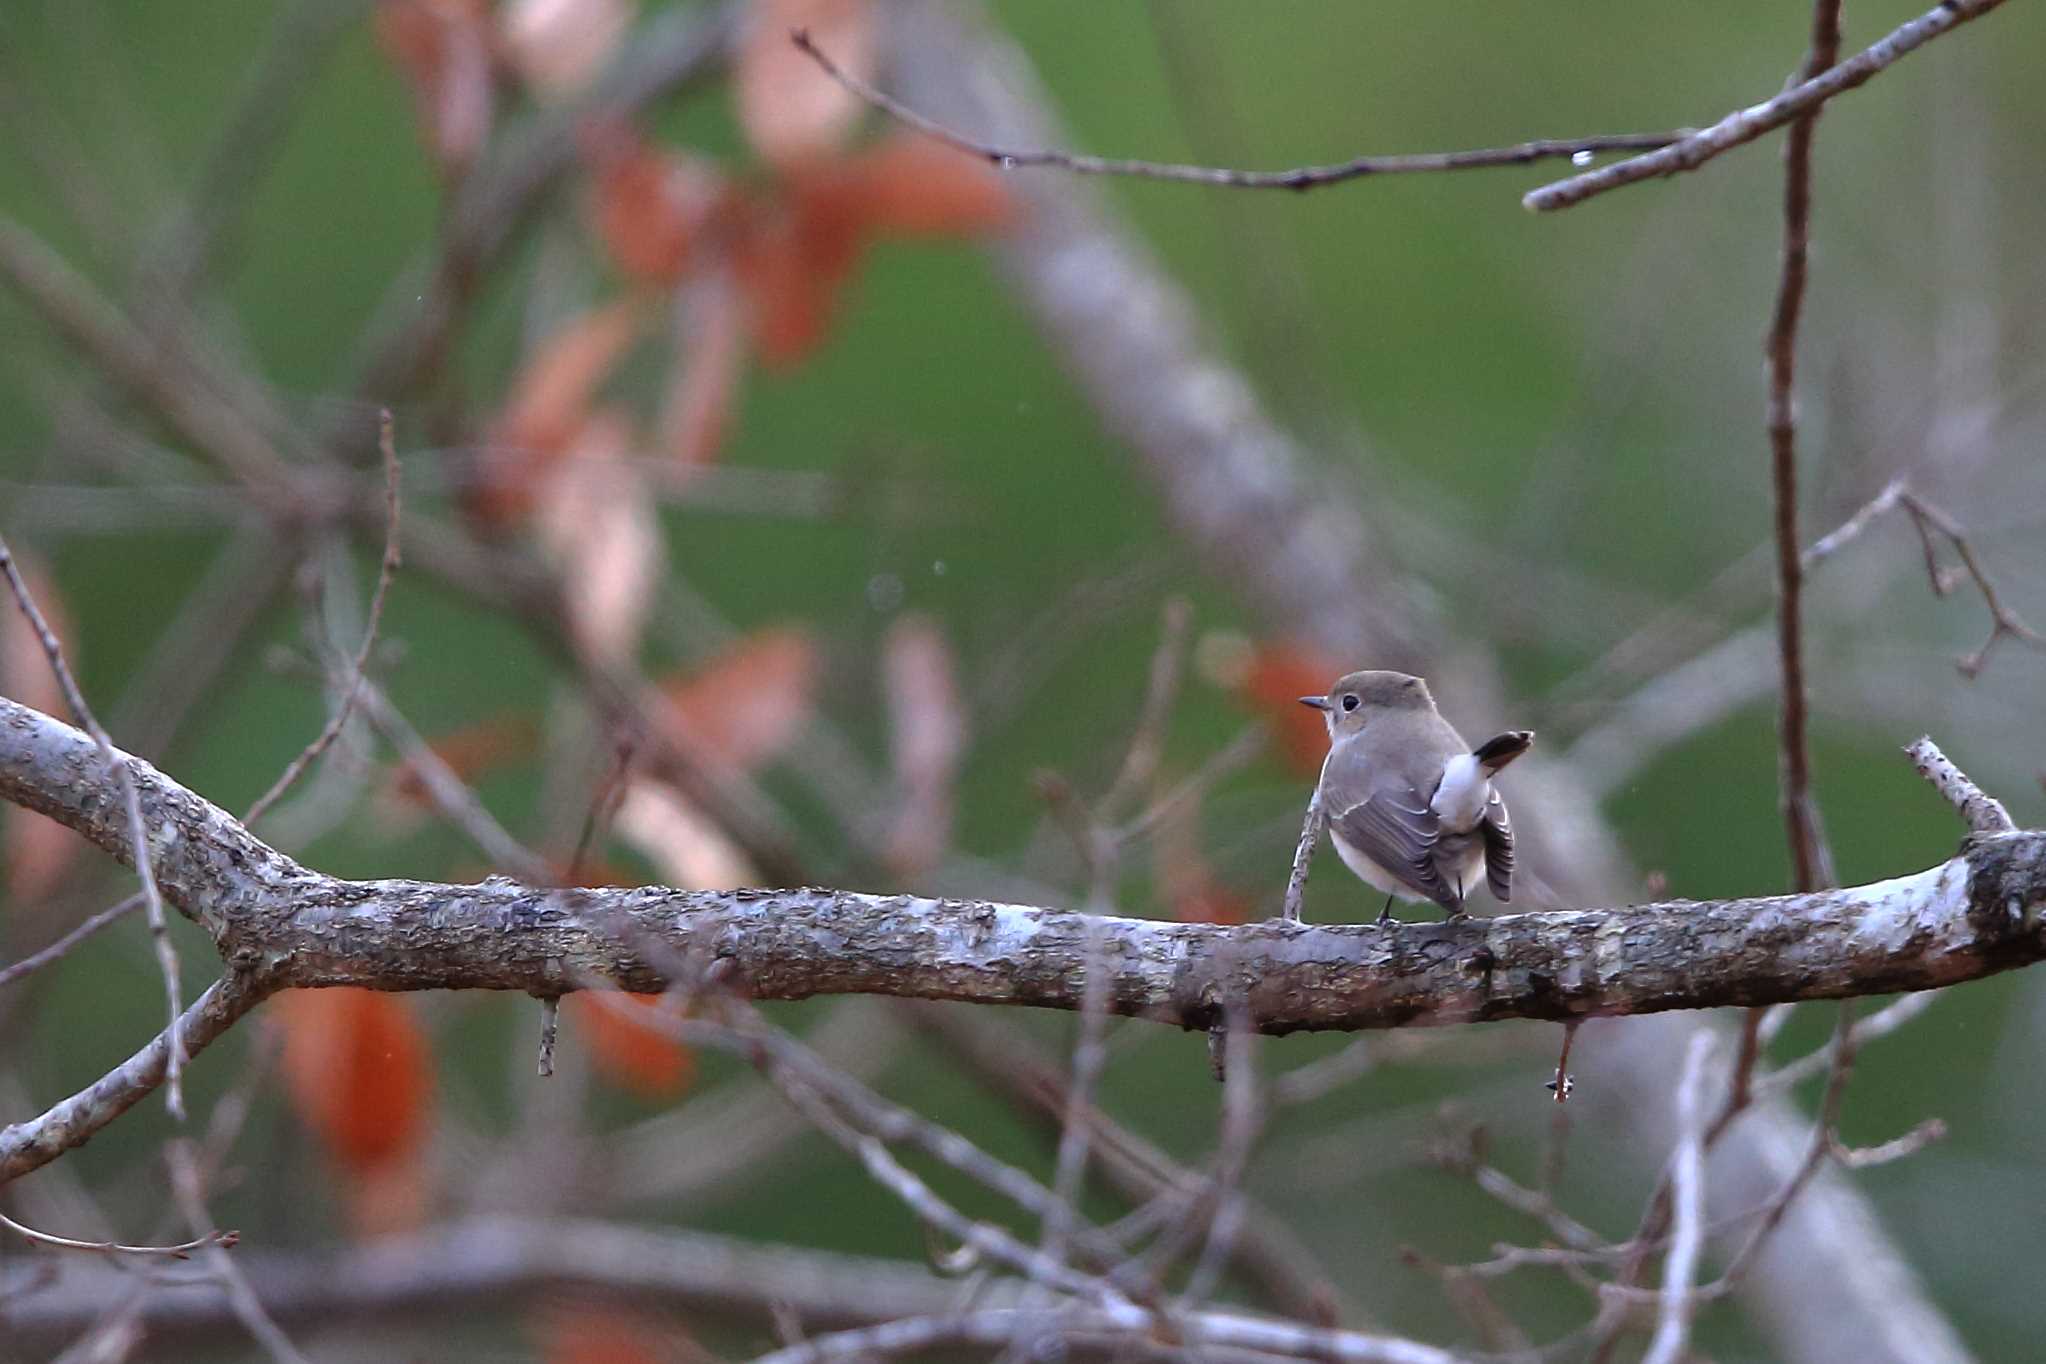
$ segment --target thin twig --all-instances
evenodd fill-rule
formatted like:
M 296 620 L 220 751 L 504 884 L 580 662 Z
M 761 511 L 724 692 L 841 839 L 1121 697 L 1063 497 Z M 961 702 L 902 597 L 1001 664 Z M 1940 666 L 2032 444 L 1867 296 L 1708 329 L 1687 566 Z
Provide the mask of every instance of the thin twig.
M 1166 601 L 1162 612 L 1161 637 L 1153 656 L 1143 702 L 1122 767 L 1107 793 L 1096 804 L 1096 817 L 1103 821 L 1117 820 L 1126 804 L 1149 786 L 1163 753 L 1165 733 L 1180 686 L 1192 613 L 1190 600 L 1176 595 Z
M 1665 1263 L 1658 1325 L 1642 1364 L 1679 1364 L 1688 1340 L 1694 1304 L 1691 1293 L 1703 1247 L 1705 1157 L 1704 1150 L 1703 1086 L 1707 1063 L 1714 1041 L 1713 1033 L 1701 1029 L 1692 1035 L 1676 1096 L 1680 1139 L 1672 1161 L 1670 1179 L 1673 1192 L 1673 1240 Z
M 246 975 L 230 974 L 208 986 L 177 1021 L 118 1066 L 73 1095 L 53 1105 L 37 1117 L 0 1129 L 0 1185 L 46 1164 L 86 1141 L 164 1082 L 171 1055 L 193 1055 L 217 1039 L 269 993 L 267 988 Z
M 1973 832 L 1984 834 L 2008 833 L 2016 828 L 2006 808 L 1998 801 L 1984 792 L 1948 758 L 1929 736 L 1922 736 L 1904 749 L 1915 769 L 1945 797 Z
M 400 563 L 400 468 L 395 449 L 393 417 L 387 408 L 380 413 L 379 442 L 385 481 L 386 533 L 377 581 L 370 601 L 362 640 L 348 668 L 347 683 L 333 714 L 314 740 L 291 761 L 273 784 L 244 814 L 243 823 L 253 825 L 283 796 L 311 764 L 336 741 L 354 711 L 363 683 L 368 659 L 376 639 L 388 591 Z
M 0 987 L 4 987 L 60 959 L 82 943 L 144 905 L 144 895 L 137 891 L 114 905 L 91 916 L 50 945 L 0 970 Z
M 1196 1307 L 1213 1295 L 1232 1256 L 1242 1216 L 1242 1201 L 1236 1197 L 1265 1116 L 1256 1069 L 1255 1034 L 1248 1028 L 1246 1011 L 1239 1007 L 1226 1011 L 1224 1100 L 1219 1148 L 1209 1196 L 1213 1206 L 1202 1251 L 1187 1282 L 1185 1298 Z
M 1839 1142 L 1836 1133 L 1830 1140 L 1830 1156 L 1845 1168 L 1857 1170 L 1906 1158 L 1945 1138 L 1949 1132 L 1943 1119 L 1933 1118 L 1922 1122 L 1901 1136 L 1874 1146 L 1859 1148 L 1849 1147 Z
M 1304 891 L 1314 851 L 1322 832 L 1324 820 L 1321 789 L 1318 783 L 1310 799 L 1296 847 L 1282 904 L 1282 919 L 1291 922 L 1301 922 Z
M 1796 342 L 1807 277 L 1811 191 L 1811 155 L 1818 105 L 1791 125 L 1785 148 L 1782 264 L 1766 349 L 1768 376 L 1767 419 L 1773 487 L 1780 673 L 1780 798 L 1793 867 L 1793 889 L 1803 893 L 1834 883 L 1832 860 L 1812 790 L 1808 730 L 1808 685 L 1805 677 L 1802 606 L 1803 570 L 1799 530 L 1794 379 Z M 1800 77 L 1807 83 L 1833 66 L 1839 53 L 1841 0 L 1816 0 L 1812 13 L 1810 45 Z
M 0 1214 L 0 1224 L 33 1243 L 56 1249 L 111 1254 L 189 1259 L 194 1252 L 213 1246 L 231 1247 L 239 1240 L 237 1231 L 213 1231 L 189 1241 L 174 1245 L 132 1245 L 109 1241 L 90 1241 L 66 1237 L 38 1230 Z
M 1360 157 L 1338 163 L 1262 171 L 1084 155 L 1055 150 L 1004 148 L 973 139 L 921 114 L 841 68 L 813 42 L 807 30 L 791 30 L 790 41 L 839 84 L 867 104 L 908 127 L 1005 170 L 1026 167 L 1051 167 L 1079 174 L 1116 176 L 1233 188 L 1305 191 L 1377 175 L 1434 172 L 1521 165 L 1563 157 L 1580 164 L 1598 153 L 1662 148 L 1694 134 L 1689 128 L 1660 133 L 1603 135 L 1569 139 L 1537 139 L 1510 146 L 1444 152 Z
M 1051 1201 L 1044 1218 L 1040 1248 L 1048 1257 L 1063 1259 L 1068 1230 L 1078 1205 L 1088 1160 L 1095 1086 L 1108 1058 L 1104 1038 L 1107 1020 L 1109 962 L 1096 925 L 1089 921 L 1086 976 L 1077 1041 L 1071 1067 L 1072 1081 L 1065 1094 L 1066 1104 L 1056 1156 Z
M 177 1023 L 183 1011 L 179 966 L 174 945 L 170 942 L 163 898 L 154 875 L 147 826 L 143 817 L 138 789 L 126 755 L 119 753 L 87 703 L 65 659 L 62 647 L 35 601 L 5 540 L 0 538 L 0 567 L 19 607 L 30 624 L 78 724 L 91 735 L 104 767 L 114 775 L 126 811 L 130 853 L 141 884 L 142 897 L 166 993 L 170 1044 L 167 1075 L 167 1107 L 174 1118 L 182 1122 L 185 1116 L 181 1076 L 182 1060 Z
M 1692 170 L 1725 152 L 1753 140 L 1816 109 L 1829 100 L 1859 86 L 1908 53 L 1941 34 L 1998 7 L 2004 0 L 1950 0 L 1906 23 L 1849 60 L 1806 79 L 1767 101 L 1738 110 L 1708 128 L 1689 134 L 1657 150 L 1538 188 L 1523 197 L 1523 206 L 1536 212 L 1566 208 L 1602 193 L 1644 180 Z
M 442 815 L 500 867 L 532 885 L 551 885 L 553 872 L 545 860 L 515 839 L 490 812 L 479 797 L 429 745 L 374 683 L 365 678 L 359 681 L 360 701 L 369 720 L 397 750 L 408 771 L 418 778 L 428 797 Z
M 1961 561 L 1961 572 L 1974 583 L 1992 617 L 1991 632 L 1979 649 L 1957 661 L 1958 671 L 1971 680 L 1980 674 L 1995 646 L 2005 637 L 2015 638 L 2036 648 L 2046 648 L 2046 639 L 2005 605 L 1974 549 L 1970 539 L 1952 517 L 1907 489 L 1897 499 L 1911 517 L 1921 541 L 1931 587 L 1936 596 L 1947 597 L 1958 583 L 1956 574 L 1939 566 L 1932 538 L 1933 531 L 1946 538 Z
M 227 1297 L 233 1311 L 249 1334 L 279 1364 L 310 1364 L 265 1309 L 241 1267 L 226 1252 L 225 1247 L 234 1243 L 219 1233 L 202 1233 L 203 1256 Z M 173 1140 L 168 1151 L 174 1196 L 195 1233 L 212 1222 L 205 1206 L 199 1168 L 188 1139 Z M 204 1243 L 207 1235 L 214 1237 L 210 1244 Z

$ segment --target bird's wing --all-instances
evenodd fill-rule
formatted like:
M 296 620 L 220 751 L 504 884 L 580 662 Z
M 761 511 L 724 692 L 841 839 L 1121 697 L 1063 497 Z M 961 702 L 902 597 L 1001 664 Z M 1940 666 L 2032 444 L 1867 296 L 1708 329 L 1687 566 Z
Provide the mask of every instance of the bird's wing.
M 1506 804 L 1496 790 L 1491 795 L 1480 823 L 1484 843 L 1488 882 L 1492 895 L 1502 904 L 1510 901 L 1511 883 L 1515 864 L 1514 837 Z
M 1332 827 L 1351 845 L 1452 913 L 1462 908 L 1457 888 L 1446 883 L 1436 867 L 1435 855 L 1440 833 L 1439 819 L 1429 808 L 1428 797 L 1404 783 L 1378 785 L 1364 800 L 1331 814 Z

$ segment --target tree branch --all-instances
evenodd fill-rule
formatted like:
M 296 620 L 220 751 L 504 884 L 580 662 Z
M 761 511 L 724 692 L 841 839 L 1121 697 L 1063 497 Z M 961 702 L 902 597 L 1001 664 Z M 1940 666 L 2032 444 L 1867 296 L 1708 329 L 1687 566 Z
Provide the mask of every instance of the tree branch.
M 1859 86 L 1908 53 L 1941 34 L 1998 7 L 2004 0 L 1949 0 L 1906 23 L 1854 57 L 1763 102 L 1732 113 L 1711 126 L 1660 149 L 1543 186 L 1522 197 L 1524 207 L 1537 212 L 1567 208 L 1602 193 L 1644 180 L 1692 170 L 1721 154 L 1753 140 L 1812 111 L 1829 100 Z
M 1276 920 L 1234 927 L 1094 916 L 1038 907 L 821 889 L 706 891 L 535 888 L 497 877 L 474 885 L 346 880 L 320 874 L 267 847 L 231 816 L 139 760 L 129 760 L 164 896 L 209 933 L 231 973 L 185 1015 L 183 1044 L 195 1052 L 277 987 L 350 985 L 383 990 L 504 989 L 544 995 L 605 984 L 645 993 L 668 988 L 683 967 L 716 962 L 722 978 L 758 1000 L 856 993 L 1081 1010 L 1094 952 L 1107 960 L 1106 1004 L 1110 1012 L 1206 1030 L 1240 1002 L 1249 1025 L 1263 1033 L 1449 1024 L 1515 1018 L 1556 1020 L 1929 989 L 2046 958 L 2046 833 L 1975 836 L 1955 859 L 1913 875 L 1860 887 L 1805 895 L 1550 912 L 1432 925 L 1305 925 Z M 133 854 L 117 790 L 90 737 L 44 714 L 0 698 L 0 797 L 55 818 L 124 862 Z M 40 1166 L 101 1128 L 162 1081 L 163 1037 L 100 1082 L 41 1117 L 0 1131 L 0 1180 Z
M 815 1251 L 796 1251 L 698 1232 L 648 1229 L 597 1221 L 478 1218 L 334 1254 L 243 1256 L 245 1271 L 270 1311 L 283 1323 L 304 1326 L 375 1319 L 531 1298 L 550 1291 L 582 1290 L 699 1312 L 764 1321 L 780 1308 L 813 1328 L 855 1327 L 903 1319 L 951 1319 L 959 1310 L 960 1290 L 920 1264 Z M 1176 1317 L 1211 1346 L 1238 1345 L 1320 1359 L 1452 1364 L 1459 1356 L 1396 1337 L 1310 1327 L 1234 1311 L 1212 1311 Z M 82 1263 L 68 1266 L 58 1283 L 38 1285 L 26 1275 L 0 1277 L 9 1342 L 27 1348 L 52 1347 L 99 1319 L 112 1295 L 133 1292 L 135 1279 Z M 235 1320 L 219 1284 L 183 1280 L 148 1290 L 139 1310 L 152 1342 L 197 1340 Z M 1063 1336 L 1079 1329 L 1125 1339 L 1155 1330 L 1155 1318 L 1146 1310 L 1080 1312 L 1063 1303 L 1034 1311 Z M 974 1297 L 979 1313 L 1007 1313 L 991 1322 L 1013 1330 L 1022 1290 L 1015 1280 L 996 1280 Z
M 1529 164 L 1551 158 L 1585 162 L 1598 153 L 1661 148 L 1692 134 L 1693 130 L 1603 135 L 1561 139 L 1537 139 L 1509 146 L 1450 151 L 1357 157 L 1343 162 L 1275 170 L 1255 170 L 1088 155 L 1048 149 L 1004 147 L 969 137 L 911 108 L 841 68 L 812 39 L 806 29 L 791 30 L 790 41 L 832 79 L 864 103 L 916 131 L 999 168 L 1049 167 L 1079 174 L 1123 177 L 1241 189 L 1311 190 L 1373 176 L 1453 171 Z

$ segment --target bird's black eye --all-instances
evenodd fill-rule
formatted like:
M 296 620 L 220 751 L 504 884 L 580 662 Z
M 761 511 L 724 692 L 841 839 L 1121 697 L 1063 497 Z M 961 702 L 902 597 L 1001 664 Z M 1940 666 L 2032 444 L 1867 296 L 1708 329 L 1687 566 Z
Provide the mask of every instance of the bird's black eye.
M 1343 708 L 1346 712 L 1353 711 L 1358 707 L 1359 701 L 1357 696 L 1353 694 L 1346 694 L 1341 699 L 1341 703 Z

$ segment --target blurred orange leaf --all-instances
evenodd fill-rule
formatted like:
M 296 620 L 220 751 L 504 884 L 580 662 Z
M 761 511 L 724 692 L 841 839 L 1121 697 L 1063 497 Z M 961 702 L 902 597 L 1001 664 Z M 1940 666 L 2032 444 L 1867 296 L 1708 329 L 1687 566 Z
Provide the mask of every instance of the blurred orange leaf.
M 623 271 L 639 281 L 669 286 L 679 281 L 700 252 L 703 237 L 731 196 L 724 177 L 709 161 L 652 147 L 625 126 L 598 124 L 585 131 L 584 140 L 597 167 L 591 200 L 597 233 Z
M 604 65 L 631 24 L 637 8 L 633 0 L 508 0 L 499 15 L 499 30 L 512 65 L 529 84 L 548 94 L 566 93 L 581 86 Z
M 793 46 L 790 33 L 803 28 L 840 68 L 860 78 L 872 78 L 877 39 L 869 0 L 754 0 L 736 60 L 734 87 L 740 125 L 757 153 L 769 164 L 785 169 L 826 157 L 836 149 L 862 111 L 862 103 Z
M 917 613 L 904 613 L 891 624 L 883 644 L 883 676 L 890 721 L 892 762 L 901 802 L 887 842 L 889 864 L 900 875 L 928 869 L 942 857 L 950 841 L 953 814 L 952 785 L 966 740 L 966 721 L 950 648 L 933 619 Z
M 1241 691 L 1254 710 L 1272 726 L 1288 764 L 1300 772 L 1318 774 L 1327 753 L 1329 740 L 1322 713 L 1300 704 L 1298 697 L 1323 694 L 1339 670 L 1306 649 L 1283 643 L 1258 645 L 1242 678 Z
M 10 904 L 24 909 L 41 904 L 57 886 L 83 846 L 81 838 L 47 817 L 11 803 L 4 808 L 5 883 Z M 68 707 L 37 633 L 15 603 L 0 591 L 0 691 L 25 705 L 62 718 L 71 718 Z M 34 554 L 18 551 L 13 555 L 24 581 L 68 659 L 76 666 L 76 646 L 67 611 L 51 575 Z
M 411 92 L 427 146 L 442 170 L 453 175 L 471 163 L 487 138 L 492 116 L 493 91 L 487 10 L 483 0 L 379 0 L 374 25 L 378 43 L 400 72 Z
M 685 1090 L 695 1076 L 694 1052 L 663 1026 L 660 1016 L 667 1007 L 661 996 L 606 992 L 601 999 L 589 991 L 572 995 L 565 1001 L 589 1047 L 592 1061 L 599 1073 L 614 1084 L 650 1100 L 670 1099 Z
M 558 1307 L 539 1316 L 535 1332 L 541 1337 L 544 1364 L 666 1364 L 677 1355 L 669 1346 L 678 1333 L 658 1328 L 611 1305 Z M 689 1357 L 702 1357 L 699 1350 L 688 1350 Z
M 522 520 L 532 512 L 538 497 L 537 485 L 547 469 L 566 452 L 586 427 L 594 394 L 638 334 L 639 312 L 629 299 L 590 310 L 557 329 L 540 344 L 512 385 L 512 391 L 491 430 L 485 455 L 466 494 L 468 509 L 488 525 L 501 526 Z
M 975 157 L 915 132 L 899 130 L 847 162 L 834 191 L 856 199 L 860 219 L 869 232 L 884 235 L 970 236 L 999 229 L 1013 222 L 1018 205 L 1006 182 L 992 167 Z
M 747 302 L 752 335 L 763 361 L 773 367 L 788 367 L 808 355 L 824 337 L 838 292 L 852 270 L 861 245 L 862 226 L 839 199 L 823 199 L 808 205 L 770 201 L 756 205 L 733 244 L 733 264 Z
M 662 690 L 683 742 L 709 759 L 739 771 L 751 770 L 774 756 L 799 734 L 810 713 L 818 666 L 815 646 L 806 632 L 793 626 L 756 631 L 689 675 L 663 683 Z
M 352 1171 L 364 1171 L 412 1151 L 423 1138 L 433 1085 L 429 1047 L 408 1001 L 399 995 L 354 987 L 282 991 L 271 1006 L 286 1034 L 282 1065 L 294 1109 L 340 1165 Z

